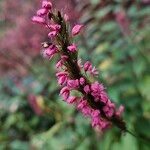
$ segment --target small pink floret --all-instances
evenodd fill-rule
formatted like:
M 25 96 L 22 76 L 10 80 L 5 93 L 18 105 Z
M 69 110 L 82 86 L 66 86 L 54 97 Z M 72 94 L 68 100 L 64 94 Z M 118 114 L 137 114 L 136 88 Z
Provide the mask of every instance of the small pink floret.
M 41 9 L 40 8 L 37 12 L 38 17 L 39 16 L 43 16 L 47 14 L 48 12 L 48 10 L 44 8 Z
M 56 37 L 57 33 L 57 31 L 53 31 L 49 33 L 48 36 L 49 38 L 53 38 Z
M 85 84 L 85 80 L 82 76 L 79 81 L 81 85 L 84 85 Z
M 77 79 L 75 80 L 68 80 L 67 82 L 67 86 L 72 89 L 75 89 L 79 87 L 79 80 Z
M 80 33 L 80 32 L 83 27 L 83 25 L 75 25 L 72 30 L 72 35 L 74 36 Z
M 121 105 L 116 113 L 117 116 L 121 117 L 122 113 L 123 113 L 125 108 L 123 107 L 125 106 Z
M 69 19 L 68 15 L 66 13 L 64 16 L 64 20 L 67 22 Z
M 66 48 L 68 49 L 68 50 L 72 52 L 76 52 L 77 50 L 77 48 L 75 44 L 74 43 Z
M 32 19 L 33 22 L 41 24 L 45 24 L 45 19 L 41 17 L 37 16 L 33 16 Z
M 87 95 L 90 91 L 90 86 L 88 85 L 87 84 L 84 88 L 84 90 L 86 93 Z
M 60 92 L 60 95 L 64 98 L 62 99 L 67 100 L 69 96 L 70 92 L 68 88 L 69 87 L 63 87 Z
M 62 27 L 58 24 L 56 24 L 48 26 L 52 29 L 51 30 L 55 31 L 59 31 L 61 28 Z
M 78 98 L 74 96 L 70 96 L 67 100 L 68 103 L 71 104 L 72 104 L 76 102 Z
M 91 62 L 87 61 L 84 65 L 84 70 L 87 71 L 91 71 L 92 70 L 92 66 Z

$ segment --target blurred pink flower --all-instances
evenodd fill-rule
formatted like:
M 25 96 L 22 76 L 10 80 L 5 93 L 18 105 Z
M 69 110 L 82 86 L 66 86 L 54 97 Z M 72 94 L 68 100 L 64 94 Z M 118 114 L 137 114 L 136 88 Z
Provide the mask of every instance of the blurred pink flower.
M 130 22 L 125 11 L 121 10 L 117 12 L 116 15 L 116 20 L 121 29 L 122 33 L 126 36 L 131 34 L 130 26 Z

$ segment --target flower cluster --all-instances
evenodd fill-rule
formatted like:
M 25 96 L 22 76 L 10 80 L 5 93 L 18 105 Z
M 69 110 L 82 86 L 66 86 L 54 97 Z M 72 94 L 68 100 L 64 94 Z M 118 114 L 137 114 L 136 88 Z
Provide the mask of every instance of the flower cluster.
M 50 30 L 48 36 L 53 43 L 48 42 L 44 43 L 44 47 L 43 54 L 44 57 L 50 59 L 56 54 L 60 56 L 60 60 L 57 61 L 56 68 L 57 71 L 56 76 L 59 84 L 61 88 L 60 94 L 67 103 L 75 105 L 78 110 L 85 116 L 91 118 L 92 127 L 96 127 L 103 130 L 111 126 L 112 122 L 121 129 L 125 131 L 125 124 L 123 121 L 121 116 L 124 109 L 121 105 L 117 111 L 115 105 L 109 98 L 107 94 L 103 85 L 97 81 L 91 82 L 89 76 L 95 77 L 99 74 L 95 67 L 92 66 L 91 62 L 88 61 L 81 65 L 81 61 L 78 59 L 77 54 L 78 49 L 75 43 L 72 43 L 74 37 L 80 33 L 83 28 L 83 25 L 75 25 L 70 32 L 67 24 L 68 18 L 66 14 L 62 15 L 58 10 L 58 12 L 54 11 L 51 2 L 44 0 L 42 4 L 42 8 L 37 11 L 37 15 L 32 18 L 32 21 L 43 25 Z M 77 91 L 82 94 L 77 95 L 74 94 L 74 96 L 72 91 Z

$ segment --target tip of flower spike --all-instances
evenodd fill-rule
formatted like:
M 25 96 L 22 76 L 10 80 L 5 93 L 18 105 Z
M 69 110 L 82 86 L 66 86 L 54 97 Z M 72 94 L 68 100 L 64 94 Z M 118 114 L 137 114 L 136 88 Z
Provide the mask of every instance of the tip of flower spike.
M 33 16 L 31 20 L 35 23 L 41 24 L 45 24 L 45 22 L 46 22 L 44 18 L 37 16 Z
M 80 32 L 83 27 L 83 25 L 75 25 L 72 30 L 72 35 L 74 36 L 80 33 Z
M 42 8 L 44 8 L 51 9 L 52 7 L 52 3 L 46 0 L 44 0 L 42 3 Z
M 66 13 L 64 16 L 64 20 L 67 22 L 69 19 L 68 15 Z

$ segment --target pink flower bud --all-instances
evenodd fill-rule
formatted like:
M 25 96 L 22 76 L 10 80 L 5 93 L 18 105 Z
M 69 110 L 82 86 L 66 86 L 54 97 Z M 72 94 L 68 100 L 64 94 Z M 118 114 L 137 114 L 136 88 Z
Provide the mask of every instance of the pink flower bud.
M 58 72 L 56 75 L 58 78 L 62 76 L 68 76 L 68 73 L 66 72 Z
M 108 96 L 106 92 L 105 91 L 101 91 L 100 94 L 101 101 L 104 103 L 107 103 L 108 99 Z
M 100 118 L 96 117 L 92 119 L 92 126 L 93 128 L 99 125 L 99 119 Z
M 100 92 L 104 90 L 104 86 L 101 84 L 97 82 L 95 82 L 91 84 L 91 90 L 95 92 L 101 91 Z
M 93 110 L 91 114 L 92 117 L 98 117 L 100 115 L 100 111 L 98 110 Z
M 75 44 L 74 43 L 66 48 L 68 49 L 68 50 L 72 52 L 76 52 L 77 50 L 77 48 Z
M 82 69 L 83 68 L 82 61 L 81 59 L 78 59 L 77 63 L 80 69 Z
M 75 80 L 69 80 L 67 81 L 67 85 L 70 89 L 71 88 L 75 89 L 79 87 L 79 80 L 77 79 Z
M 44 58 L 46 58 L 51 59 L 57 52 L 57 47 L 56 46 L 52 44 L 53 45 L 51 45 L 47 48 L 44 50 L 43 50 L 42 54 Z
M 57 31 L 53 31 L 49 33 L 48 36 L 50 38 L 56 37 L 57 33 Z
M 114 113 L 114 110 L 113 109 L 109 109 L 109 110 L 106 114 L 107 117 L 112 117 Z
M 68 15 L 66 13 L 64 16 L 64 20 L 67 22 L 69 19 Z
M 82 76 L 79 81 L 81 85 L 84 85 L 85 81 L 85 80 Z
M 84 107 L 83 108 L 81 111 L 84 116 L 90 116 L 91 112 L 91 108 L 88 106 Z
M 61 27 L 60 25 L 56 24 L 48 26 L 52 29 L 50 30 L 56 31 L 58 31 L 56 32 L 60 31 Z
M 43 9 L 39 9 L 37 12 L 37 15 L 40 16 L 46 15 L 48 12 L 48 10 L 44 8 L 41 8 Z
M 91 86 L 87 85 L 84 87 L 84 91 L 88 94 L 90 91 L 90 87 Z
M 124 106 L 122 104 L 119 108 L 119 109 L 116 113 L 117 116 L 121 117 L 121 116 L 124 111 Z
M 46 23 L 44 18 L 37 16 L 33 16 L 32 19 L 33 22 L 41 24 L 45 24 Z
M 86 106 L 88 105 L 87 101 L 82 99 L 81 99 L 78 104 L 77 107 L 77 109 L 81 110 Z
M 92 70 L 92 66 L 91 62 L 87 61 L 84 65 L 84 70 L 87 71 L 91 71 Z
M 63 66 L 63 64 L 62 60 L 60 60 L 56 63 L 55 67 L 56 65 L 56 68 L 59 68 Z
M 67 100 L 69 96 L 70 92 L 68 88 L 69 87 L 63 87 L 60 92 L 60 95 L 64 98 L 62 99 Z
M 106 116 L 108 117 L 112 117 L 114 113 L 114 108 L 113 107 L 109 107 L 109 105 L 105 105 L 103 108 L 103 112 L 104 111 Z
M 78 98 L 74 96 L 70 96 L 67 100 L 68 103 L 71 104 L 76 102 Z
M 44 0 L 42 3 L 42 8 L 44 8 L 51 9 L 52 7 L 52 3 L 47 1 L 48 0 Z
M 90 72 L 92 75 L 97 76 L 99 73 L 95 67 L 93 67 L 93 68 Z
M 99 123 L 99 127 L 102 131 L 110 127 L 110 123 L 107 121 L 100 119 Z
M 62 55 L 61 58 L 64 62 L 65 61 L 68 59 L 68 56 L 64 55 Z
M 74 36 L 78 34 L 79 34 L 79 33 L 83 27 L 83 25 L 75 25 L 72 30 L 72 35 Z
M 124 112 L 124 106 L 122 104 L 119 108 L 119 112 L 121 113 Z
M 58 80 L 58 84 L 61 85 L 65 84 L 67 80 L 67 77 L 65 76 L 61 76 Z
M 58 80 L 58 84 L 61 85 L 65 84 L 68 79 L 68 73 L 66 72 L 60 72 L 56 74 Z

